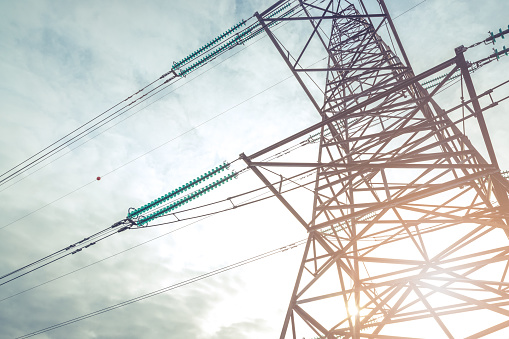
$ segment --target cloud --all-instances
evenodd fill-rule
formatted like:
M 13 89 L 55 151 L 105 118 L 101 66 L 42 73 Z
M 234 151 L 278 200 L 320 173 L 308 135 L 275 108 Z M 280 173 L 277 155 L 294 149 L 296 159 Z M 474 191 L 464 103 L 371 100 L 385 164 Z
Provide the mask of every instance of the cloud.
M 224 160 L 235 160 L 240 152 L 252 153 L 316 122 L 319 118 L 294 77 L 247 101 L 291 74 L 268 39 L 262 39 L 224 62 L 214 61 L 209 71 L 192 80 L 207 67 L 161 92 L 161 99 L 120 124 L 82 146 L 0 194 L 0 227 L 92 181 L 91 184 L 0 231 L 0 274 L 40 258 L 107 227 L 125 216 L 129 207 L 137 207 L 215 167 Z M 269 6 L 272 1 L 160 1 L 145 2 L 133 1 L 48 1 L 0 2 L 0 11 L 5 15 L 0 24 L 0 166 L 4 171 L 123 99 L 168 70 L 173 62 L 181 59 L 234 24 Z M 0 303 L 0 338 L 12 338 L 125 300 L 306 237 L 301 227 L 277 201 L 269 201 L 210 218 L 69 276 Z M 164 337 L 187 338 L 261 338 L 278 336 L 300 260 L 300 253 L 288 251 L 264 261 L 44 334 L 40 338 L 147 338 Z M 478 1 L 444 2 L 429 0 L 395 22 L 416 72 L 449 58 L 457 45 L 485 38 L 487 30 L 501 27 L 507 4 L 487 1 L 480 12 Z M 0 299 L 168 232 L 172 226 L 120 233 L 78 254 L 0 288 Z M 495 108 L 486 116 L 503 168 L 509 168 L 506 134 L 500 131 L 507 125 L 506 104 Z M 506 76 L 502 70 L 504 59 L 474 75 L 481 92 Z M 247 174 L 212 198 L 229 196 L 261 183 Z M 389 9 L 397 15 L 417 2 L 388 2 Z M 446 104 L 459 101 L 459 91 L 444 92 Z M 167 141 L 167 145 L 123 167 L 127 163 Z M 241 103 L 236 107 L 194 130 L 194 127 Z M 491 46 L 481 46 L 479 56 L 491 52 Z
M 223 327 L 218 331 L 211 336 L 205 336 L 202 338 L 221 339 L 237 339 L 252 338 L 253 334 L 258 336 L 263 337 L 269 334 L 267 330 L 267 322 L 263 319 L 254 319 L 256 320 L 242 322 Z

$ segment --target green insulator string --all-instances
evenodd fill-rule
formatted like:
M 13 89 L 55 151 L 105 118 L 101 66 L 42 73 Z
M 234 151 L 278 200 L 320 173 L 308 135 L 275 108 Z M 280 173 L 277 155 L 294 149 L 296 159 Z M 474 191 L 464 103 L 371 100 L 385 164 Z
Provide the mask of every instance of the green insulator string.
M 267 18 L 272 18 L 276 15 L 280 13 L 290 6 L 290 4 L 292 3 L 288 2 L 287 3 L 274 11 L 269 15 L 268 14 Z
M 215 57 L 222 52 L 239 44 L 243 37 L 250 33 L 251 29 L 249 28 L 240 33 L 236 36 L 223 44 L 207 55 L 192 65 L 188 67 L 181 71 L 179 75 L 182 76 L 186 75 L 203 64 Z
M 145 212 L 154 208 L 169 200 L 174 198 L 184 192 L 200 184 L 209 179 L 213 176 L 229 168 L 230 164 L 225 162 L 221 165 L 211 170 L 170 192 L 160 197 L 145 205 L 133 210 L 128 213 L 127 218 L 134 218 Z
M 187 65 L 189 65 L 180 71 L 179 76 L 185 76 L 206 63 L 223 52 L 247 41 L 263 32 L 263 29 L 259 28 L 256 32 L 253 33 L 253 29 L 260 25 L 257 23 L 239 33 L 234 37 L 228 39 L 230 40 L 222 41 L 227 37 L 244 25 L 246 25 L 246 21 L 242 20 L 241 22 L 231 28 L 185 58 L 178 62 L 174 63 L 171 69 L 175 70 Z M 283 6 L 271 13 L 267 18 L 271 18 L 279 14 L 290 6 L 290 1 Z M 189 66 L 191 61 L 196 59 L 198 55 L 203 55 L 206 50 L 211 50 L 211 52 Z M 294 7 L 280 17 L 284 17 L 293 12 L 295 8 Z M 270 27 L 278 23 L 277 21 L 273 21 L 266 26 Z M 217 46 L 220 42 L 221 46 Z
M 242 21 L 232 27 L 208 43 L 178 62 L 175 62 L 172 67 L 173 70 L 177 69 L 186 64 L 190 61 L 194 59 L 196 56 L 201 54 L 212 47 L 237 30 L 242 26 L 246 24 L 246 20 L 242 20 Z
M 500 58 L 500 54 L 504 53 L 507 57 L 508 55 L 508 48 L 507 50 L 505 45 L 504 45 L 502 50 L 499 53 L 497 49 L 494 49 L 495 55 L 498 61 Z
M 491 40 L 494 45 L 496 41 L 495 38 L 498 37 L 502 37 L 500 38 L 505 39 L 504 34 L 508 33 L 509 31 L 509 26 L 508 24 L 508 29 L 503 31 L 502 32 L 502 28 L 499 29 L 499 33 L 495 34 L 494 32 L 489 32 L 491 36 L 487 39 L 486 39 L 487 41 Z
M 146 216 L 141 217 L 136 223 L 139 227 L 147 224 L 151 221 L 157 218 L 168 214 L 182 206 L 196 199 L 218 187 L 236 178 L 238 173 L 234 172 L 204 187 L 199 189 L 185 197 L 177 201 L 172 203 L 167 206 L 156 211 Z

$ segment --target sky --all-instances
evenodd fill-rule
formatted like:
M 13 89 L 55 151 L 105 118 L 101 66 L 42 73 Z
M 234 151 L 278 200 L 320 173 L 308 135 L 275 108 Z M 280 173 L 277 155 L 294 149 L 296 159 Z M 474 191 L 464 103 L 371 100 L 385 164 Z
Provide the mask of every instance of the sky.
M 269 40 L 260 36 L 259 40 L 227 55 L 165 90 L 148 105 L 141 105 L 131 116 L 90 139 L 76 150 L 67 149 L 64 155 L 20 180 L 0 187 L 0 275 L 16 269 L 105 228 L 125 217 L 129 207 L 139 207 L 224 162 L 235 160 L 241 152 L 252 153 L 318 121 L 318 115 Z M 173 64 L 235 24 L 270 6 L 271 1 L 80 1 L 0 1 L 0 118 L 0 170 L 1 174 L 170 70 Z M 120 233 L 79 253 L 0 287 L 0 338 L 14 338 L 171 285 L 303 239 L 307 233 L 277 201 L 272 199 L 198 221 Z M 89 319 L 41 334 L 39 338 L 274 338 L 278 338 L 303 250 L 302 246 L 256 262 Z M 501 1 L 413 1 L 391 0 L 385 1 L 416 74 L 454 56 L 454 47 L 469 45 L 508 25 L 509 3 Z M 509 169 L 507 101 L 486 112 L 486 120 L 502 171 Z M 501 59 L 472 74 L 479 94 L 508 78 L 507 60 Z M 262 184 L 247 173 L 215 193 L 211 201 Z M 459 103 L 459 85 L 455 85 L 437 97 L 443 108 Z M 475 61 L 492 53 L 492 46 L 481 45 L 466 52 L 467 60 Z M 481 140 L 476 128 L 467 125 L 466 133 L 476 145 Z M 90 264 L 91 266 L 28 291 L 23 291 Z M 509 90 L 505 86 L 493 94 L 494 98 L 507 97 Z M 505 41 L 500 39 L 495 46 L 500 49 Z M 241 169 L 240 163 L 234 163 L 233 169 Z

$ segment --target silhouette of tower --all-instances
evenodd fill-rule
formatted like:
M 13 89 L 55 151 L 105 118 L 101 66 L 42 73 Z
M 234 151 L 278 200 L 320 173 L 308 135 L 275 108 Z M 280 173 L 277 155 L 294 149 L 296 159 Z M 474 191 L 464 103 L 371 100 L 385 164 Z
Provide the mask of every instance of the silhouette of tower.
M 301 1 L 291 17 L 271 19 L 270 13 L 287 3 L 281 0 L 264 12 L 255 15 L 321 116 L 320 122 L 252 155 L 241 155 L 249 166 L 308 232 L 308 238 L 280 338 L 478 338 L 491 334 L 498 338 L 509 325 L 508 262 L 509 182 L 501 175 L 483 116 L 483 110 L 469 74 L 472 65 L 465 61 L 463 46 L 457 48 L 452 58 L 416 76 L 413 71 L 383 0 L 350 2 L 334 0 L 321 2 Z M 294 161 L 258 160 L 263 156 L 279 151 L 296 140 L 312 133 L 319 143 L 315 161 Z M 306 220 L 303 209 L 279 185 L 303 168 L 315 177 L 313 181 L 295 187 L 312 193 L 312 216 Z M 301 48 L 290 52 L 269 25 L 275 20 L 286 21 L 289 25 L 306 24 L 310 35 L 301 36 Z M 459 77 L 465 85 L 469 96 L 462 104 L 443 110 L 433 97 L 454 77 Z M 461 129 L 463 120 L 476 120 L 487 157 L 481 155 Z M 317 57 L 320 53 L 328 63 L 303 67 L 306 54 Z M 443 73 L 428 91 L 419 83 Z M 313 85 L 325 82 L 320 94 L 323 98 L 321 106 Z M 269 167 L 282 176 L 279 182 L 270 175 Z M 381 38 L 385 32 L 393 49 Z

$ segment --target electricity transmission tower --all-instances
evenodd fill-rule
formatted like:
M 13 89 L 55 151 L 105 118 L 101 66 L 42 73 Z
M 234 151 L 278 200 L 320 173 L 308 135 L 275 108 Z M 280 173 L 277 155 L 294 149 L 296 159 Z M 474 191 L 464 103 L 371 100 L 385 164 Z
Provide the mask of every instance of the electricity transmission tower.
M 280 338 L 478 338 L 492 335 L 497 338 L 509 327 L 509 300 L 507 272 L 509 265 L 509 200 L 509 182 L 501 175 L 483 116 L 482 104 L 471 79 L 472 64 L 465 61 L 463 46 L 457 48 L 451 59 L 417 76 L 413 71 L 383 0 L 354 2 L 331 0 L 317 4 L 300 0 L 300 15 L 284 18 L 271 18 L 267 13 L 282 5 L 281 1 L 256 17 L 321 116 L 321 122 L 249 156 L 242 154 L 242 158 L 309 233 Z M 269 169 L 282 173 L 307 167 L 316 178 L 306 189 L 314 194 L 312 214 L 309 219 L 278 187 Z M 260 159 L 297 139 L 318 131 L 319 151 L 314 161 L 265 161 Z M 302 38 L 302 47 L 296 51 L 289 51 L 271 28 L 273 21 L 309 26 L 309 35 Z M 439 106 L 434 97 L 452 78 L 460 78 L 468 94 L 460 105 L 446 110 Z M 487 157 L 483 157 L 466 136 L 461 126 L 468 119 L 475 120 Z M 316 57 L 320 53 L 327 64 L 304 66 L 306 54 Z M 442 72 L 428 92 L 420 83 Z M 318 99 L 314 87 L 321 77 L 325 85 L 321 90 L 322 102 Z M 382 40 L 382 33 L 390 38 L 390 42 Z
M 509 52 L 506 48 L 474 63 L 467 62 L 464 53 L 469 49 L 509 33 L 509 29 L 468 47 L 458 46 L 452 58 L 420 74 L 415 75 L 383 0 L 281 0 L 253 18 L 243 20 L 173 65 L 172 69 L 119 104 L 121 108 L 112 114 L 121 114 L 160 91 L 161 86 L 175 82 L 237 46 L 243 45 L 261 33 L 266 33 L 319 114 L 319 122 L 253 154 L 240 156 L 251 170 L 309 233 L 279 339 L 342 338 L 509 338 L 509 182 L 501 173 L 483 114 L 508 97 L 497 100 L 493 90 L 509 84 L 509 80 L 481 94 L 476 92 L 470 73 Z M 219 177 L 236 160 L 219 166 L 138 208 L 130 208 L 126 217 L 109 227 L 30 264 L 0 276 L 0 286 L 56 261 L 79 252 L 112 235 L 134 228 L 153 227 L 151 221 L 166 216 L 176 219 L 166 224 L 208 216 L 263 200 L 258 188 L 221 200 L 184 209 L 185 205 L 248 171 L 244 169 Z M 88 134 L 72 132 L 65 137 L 1 175 L 0 185 L 7 182 L 58 152 L 70 142 Z M 437 96 L 454 78 L 461 82 L 462 102 L 445 110 L 437 102 Z M 474 144 L 465 134 L 465 121 L 471 121 L 479 138 Z M 87 318 L 100 310 L 32 333 L 37 334 Z M 247 263 L 273 254 L 278 250 L 240 262 Z M 238 204 L 231 199 L 245 199 L 250 194 L 257 195 Z M 306 203 L 312 204 L 311 215 L 306 216 Z M 302 146 L 315 144 L 316 153 Z M 296 247 L 297 242 L 279 250 Z M 95 123 L 84 130 L 97 129 Z M 300 46 L 289 51 L 288 46 Z

